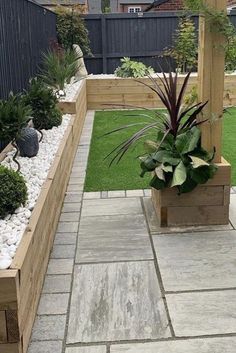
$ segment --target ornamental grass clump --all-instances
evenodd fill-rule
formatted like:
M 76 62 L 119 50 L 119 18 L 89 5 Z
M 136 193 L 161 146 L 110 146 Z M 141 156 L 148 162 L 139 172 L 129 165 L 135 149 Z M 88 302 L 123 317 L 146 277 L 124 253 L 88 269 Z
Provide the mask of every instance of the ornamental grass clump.
M 57 92 L 64 90 L 65 85 L 70 83 L 71 79 L 76 75 L 78 68 L 78 61 L 79 57 L 74 49 L 66 49 L 58 48 L 56 49 L 50 50 L 42 54 L 42 65 L 43 67 L 41 71 L 40 78 L 44 81 L 47 86 L 54 88 Z
M 116 161 L 118 163 L 131 147 L 139 141 L 150 135 L 155 138 L 144 141 L 144 145 L 145 151 L 143 155 L 139 156 L 141 169 L 141 178 L 147 173 L 151 173 L 152 177 L 150 182 L 150 186 L 158 190 L 171 187 L 177 187 L 179 193 L 184 193 L 192 191 L 199 184 L 203 184 L 213 177 L 217 169 L 212 162 L 214 157 L 214 151 L 209 153 L 201 147 L 201 132 L 197 126 L 203 123 L 208 119 L 197 120 L 197 116 L 201 113 L 207 102 L 187 106 L 183 104 L 184 96 L 190 75 L 190 73 L 187 74 L 182 85 L 177 94 L 178 80 L 178 74 L 169 73 L 168 77 L 164 72 L 158 78 L 158 80 L 150 76 L 151 84 L 140 83 L 150 88 L 158 97 L 166 108 L 166 112 L 152 111 L 146 108 L 147 114 L 141 114 L 136 116 L 141 120 L 134 124 L 126 125 L 105 134 L 107 135 L 135 126 L 143 126 L 138 131 L 111 151 L 107 157 L 111 157 L 110 165 Z
M 16 209 L 23 205 L 24 206 L 26 202 L 27 198 L 27 189 L 26 184 L 23 178 L 19 173 L 0 165 L 0 186 L 1 184 L 0 193 L 0 219 L 2 219 L 8 215 L 13 214 Z

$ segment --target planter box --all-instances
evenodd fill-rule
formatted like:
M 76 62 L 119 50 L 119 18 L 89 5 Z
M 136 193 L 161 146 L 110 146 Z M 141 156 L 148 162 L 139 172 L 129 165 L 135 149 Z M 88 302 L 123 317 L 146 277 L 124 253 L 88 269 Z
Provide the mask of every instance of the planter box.
M 108 76 L 108 75 L 100 77 L 95 75 L 94 76 L 88 77 L 86 81 L 87 85 L 87 96 L 88 108 L 93 110 L 118 108 L 115 104 L 133 105 L 134 107 L 157 108 L 163 108 L 163 106 L 156 94 L 147 87 L 139 83 L 134 78 L 118 78 L 113 75 Z M 234 74 L 230 75 L 226 74 L 225 79 L 224 106 L 236 105 L 236 75 Z M 193 73 L 189 80 L 187 92 L 188 92 L 195 86 L 197 86 L 197 74 Z M 142 78 L 138 80 L 148 84 L 152 82 L 147 78 Z M 178 80 L 178 84 L 182 83 L 184 78 L 180 76 Z M 107 102 L 111 107 L 106 106 Z
M 64 114 L 77 114 L 77 113 L 80 108 L 80 102 L 86 100 L 86 79 L 85 79 L 81 81 L 81 85 L 77 93 L 73 99 L 72 101 L 60 101 L 58 104 L 59 108 L 61 109 Z
M 68 181 L 74 157 L 80 137 L 87 109 L 86 98 L 86 91 L 83 99 L 77 104 L 77 115 L 73 116 L 62 140 L 59 148 L 49 172 L 48 177 L 43 186 L 29 223 L 18 248 L 10 269 L 0 271 L 0 353 L 26 353 L 35 317 L 47 267 L 50 253 L 53 243 Z M 84 85 L 81 89 L 83 94 L 87 87 Z M 4 154 L 0 157 L 4 158 Z
M 218 170 L 214 178 L 207 183 L 199 186 L 196 189 L 189 193 L 178 195 L 177 188 L 170 188 L 159 191 L 155 189 L 152 189 L 152 200 L 161 226 L 178 226 L 201 225 L 205 225 L 228 224 L 229 222 L 230 185 L 231 171 L 231 166 L 222 158 L 222 162 L 218 164 Z

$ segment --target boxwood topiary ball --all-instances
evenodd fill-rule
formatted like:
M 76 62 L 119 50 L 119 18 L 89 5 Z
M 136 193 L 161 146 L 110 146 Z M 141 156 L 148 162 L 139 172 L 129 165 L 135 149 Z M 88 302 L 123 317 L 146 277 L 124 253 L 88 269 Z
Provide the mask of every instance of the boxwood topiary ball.
M 19 173 L 0 165 L 0 186 L 1 184 L 0 191 L 0 219 L 2 219 L 8 215 L 14 213 L 15 210 L 22 205 L 25 205 L 27 198 L 27 189 L 26 184 L 23 177 Z

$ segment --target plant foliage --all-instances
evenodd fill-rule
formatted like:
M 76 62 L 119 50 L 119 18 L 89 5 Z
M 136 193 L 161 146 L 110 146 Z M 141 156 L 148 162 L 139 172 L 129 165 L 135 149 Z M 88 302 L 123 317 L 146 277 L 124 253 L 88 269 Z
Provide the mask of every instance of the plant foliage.
M 43 54 L 43 59 L 42 64 L 43 66 L 40 77 L 47 85 L 54 88 L 59 91 L 59 90 L 63 90 L 66 83 L 70 83 L 71 78 L 75 75 L 78 69 L 78 65 L 77 60 L 78 60 L 78 56 L 74 50 L 69 49 L 65 50 L 62 49 L 58 50 L 50 50 Z
M 0 193 L 0 217 L 1 219 L 5 217 L 9 214 L 13 214 L 16 209 L 22 205 L 25 205 L 27 198 L 27 188 L 24 180 L 22 176 L 17 172 L 10 170 L 5 167 L 0 165 L 0 186 L 1 184 Z
M 184 0 L 186 10 L 199 13 L 199 14 L 203 14 L 210 25 L 212 31 L 220 34 L 224 37 L 225 41 L 224 48 L 226 55 L 225 57 L 226 61 L 226 70 L 231 71 L 236 70 L 236 52 L 235 48 L 236 44 L 236 30 L 234 26 L 231 22 L 225 11 L 220 11 L 215 9 L 208 5 L 205 1 L 201 0 Z
M 11 141 L 15 140 L 20 137 L 20 135 L 22 128 L 26 127 L 31 115 L 31 109 L 29 105 L 25 103 L 24 99 L 23 99 L 22 95 L 13 95 L 11 92 L 7 100 L 0 100 L 0 141 Z
M 162 102 L 168 113 L 162 113 L 154 110 L 152 114 L 139 114 L 142 121 L 135 124 L 126 125 L 105 134 L 108 135 L 136 125 L 141 125 L 141 128 L 129 138 L 113 149 L 107 157 L 112 157 L 110 165 L 117 160 L 117 164 L 128 150 L 141 139 L 151 134 L 155 136 L 155 140 L 147 140 L 144 144 L 147 152 L 140 157 L 142 171 L 141 176 L 148 172 L 155 173 L 149 185 L 159 190 L 168 187 L 178 187 L 179 193 L 188 192 L 192 190 L 199 184 L 203 184 L 214 175 L 216 168 L 211 162 L 214 156 L 214 151 L 210 154 L 201 147 L 200 142 L 201 134 L 198 125 L 206 121 L 198 122 L 197 117 L 200 114 L 207 103 L 199 103 L 189 106 L 184 106 L 183 101 L 190 74 L 187 74 L 182 85 L 182 86 L 177 94 L 178 80 L 177 82 L 178 74 L 169 73 L 169 77 L 163 72 L 159 79 L 161 84 L 155 79 L 150 76 L 151 84 L 140 83 L 150 88 L 158 97 Z
M 147 67 L 146 65 L 141 62 L 132 61 L 129 57 L 125 57 L 121 59 L 121 66 L 117 67 L 114 73 L 116 76 L 124 78 L 132 77 L 136 78 L 140 78 L 148 75 L 154 73 L 154 71 L 151 67 Z
M 72 49 L 73 44 L 79 45 L 84 54 L 88 54 L 91 55 L 90 44 L 88 33 L 84 20 L 79 12 L 74 6 L 71 10 L 61 6 L 56 8 L 57 18 L 57 30 L 58 42 L 66 49 Z
M 173 44 L 172 48 L 164 50 L 164 56 L 172 57 L 175 61 L 177 66 L 178 71 L 184 73 L 192 70 L 196 66 L 197 62 L 197 39 L 194 22 L 189 17 L 185 17 L 180 19 L 178 27 L 173 37 Z
M 58 100 L 54 94 L 52 89 L 48 88 L 40 79 L 35 78 L 31 80 L 29 89 L 25 95 L 25 102 L 31 106 L 32 111 L 33 121 L 35 128 L 40 130 L 43 129 L 50 129 L 55 126 L 59 126 L 62 121 L 62 115 L 60 111 L 57 107 Z

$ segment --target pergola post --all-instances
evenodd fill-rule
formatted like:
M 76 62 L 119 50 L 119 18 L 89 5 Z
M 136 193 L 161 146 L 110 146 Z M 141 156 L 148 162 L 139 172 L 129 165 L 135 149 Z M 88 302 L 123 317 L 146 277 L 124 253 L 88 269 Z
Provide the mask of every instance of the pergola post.
M 205 17 L 200 15 L 199 22 L 199 45 L 198 80 L 198 91 L 199 101 L 202 102 L 209 101 L 203 113 L 202 119 L 210 119 L 207 123 L 203 124 L 201 128 L 202 132 L 202 146 L 209 151 L 216 149 L 215 162 L 221 163 L 222 130 L 223 97 L 224 91 L 224 73 L 225 61 L 224 38 L 220 33 L 211 29 L 210 22 Z M 226 0 L 205 0 L 206 5 L 214 9 L 222 11 L 226 11 Z

